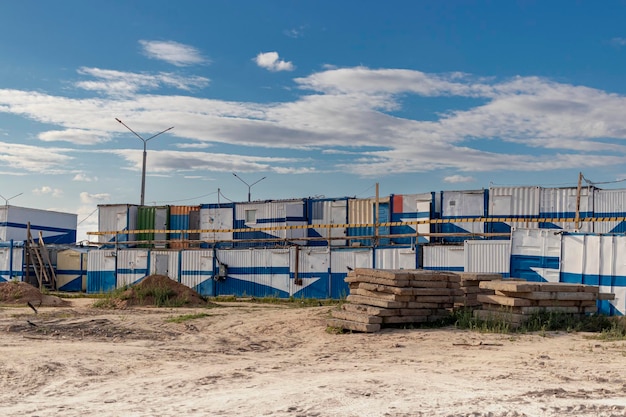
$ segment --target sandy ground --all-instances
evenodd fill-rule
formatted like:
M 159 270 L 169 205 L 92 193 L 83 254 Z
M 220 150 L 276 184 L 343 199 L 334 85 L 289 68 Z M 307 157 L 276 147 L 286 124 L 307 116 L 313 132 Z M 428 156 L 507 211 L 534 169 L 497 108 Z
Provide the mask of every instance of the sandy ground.
M 500 335 L 447 329 L 387 329 L 375 334 L 335 334 L 326 331 L 325 321 L 331 307 L 297 308 L 236 303 L 210 309 L 135 308 L 124 310 L 105 310 L 90 308 L 91 300 L 79 299 L 64 307 L 40 307 L 37 314 L 28 307 L 0 307 L 0 416 L 423 416 L 626 416 L 626 342 L 607 342 L 591 338 L 589 334 L 553 334 Z M 203 312 L 206 316 L 180 323 L 168 322 L 168 318 Z

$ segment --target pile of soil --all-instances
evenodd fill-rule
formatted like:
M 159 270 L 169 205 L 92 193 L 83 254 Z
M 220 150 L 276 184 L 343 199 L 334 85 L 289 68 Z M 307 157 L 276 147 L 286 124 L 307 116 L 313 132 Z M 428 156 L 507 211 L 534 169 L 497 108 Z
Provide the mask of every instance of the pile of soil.
M 138 306 L 188 307 L 203 307 L 212 304 L 195 291 L 188 287 L 171 279 L 167 276 L 163 275 L 149 275 L 139 283 L 131 287 L 119 296 L 120 301 L 117 307 Z
M 42 294 L 39 289 L 25 282 L 12 281 L 10 282 L 4 282 L 0 283 L 0 304 L 21 305 L 25 305 L 29 303 L 36 307 L 43 306 L 62 306 L 67 304 L 65 301 L 58 297 Z

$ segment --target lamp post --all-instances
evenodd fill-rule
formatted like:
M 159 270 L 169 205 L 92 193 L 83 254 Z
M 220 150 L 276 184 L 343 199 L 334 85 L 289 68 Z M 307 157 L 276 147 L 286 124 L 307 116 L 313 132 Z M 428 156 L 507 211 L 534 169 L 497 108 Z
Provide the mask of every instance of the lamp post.
M 0 198 L 4 199 L 5 201 L 5 206 L 8 206 L 9 199 L 10 200 L 23 194 L 24 193 L 19 193 L 9 198 L 6 198 L 1 195 L 0 194 Z
M 117 121 L 125 127 L 141 140 L 142 140 L 143 144 L 143 154 L 142 171 L 141 190 L 140 205 L 142 206 L 144 205 L 145 191 L 145 181 L 146 169 L 147 147 L 147 142 L 152 139 L 174 128 L 173 126 L 158 133 L 146 139 L 142 137 L 119 119 L 115 118 L 116 122 Z
M 263 177 L 260 179 L 251 184 L 249 184 L 241 178 L 235 173 L 232 174 L 237 178 L 247 186 L 248 186 L 248 202 L 252 201 L 251 200 L 251 187 L 263 180 L 267 178 L 265 177 Z

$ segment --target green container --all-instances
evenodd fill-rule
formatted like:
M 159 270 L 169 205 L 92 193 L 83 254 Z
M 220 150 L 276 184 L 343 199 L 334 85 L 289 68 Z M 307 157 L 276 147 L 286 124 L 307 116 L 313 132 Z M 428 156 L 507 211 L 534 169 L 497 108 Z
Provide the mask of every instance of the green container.
M 138 247 L 150 248 L 148 247 L 163 248 L 167 247 L 168 234 L 165 231 L 169 229 L 169 206 L 139 206 L 137 213 L 137 230 L 157 230 L 157 232 L 140 232 L 136 234 L 137 241 L 147 241 L 139 244 Z

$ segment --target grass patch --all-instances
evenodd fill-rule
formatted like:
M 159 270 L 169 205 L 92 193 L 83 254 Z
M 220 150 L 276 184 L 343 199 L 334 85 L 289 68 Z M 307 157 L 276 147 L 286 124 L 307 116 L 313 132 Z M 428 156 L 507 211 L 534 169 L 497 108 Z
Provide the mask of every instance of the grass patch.
M 218 302 L 245 302 L 261 304 L 271 304 L 297 308 L 304 307 L 333 306 L 339 305 L 346 301 L 331 299 L 299 298 L 294 297 L 284 298 L 278 297 L 277 295 L 261 297 L 237 297 L 233 295 L 223 295 L 212 298 L 213 301 Z
M 196 314 L 188 314 L 176 316 L 168 318 L 164 321 L 174 323 L 182 323 L 188 321 L 197 319 L 209 316 L 209 314 L 205 313 L 198 313 Z

